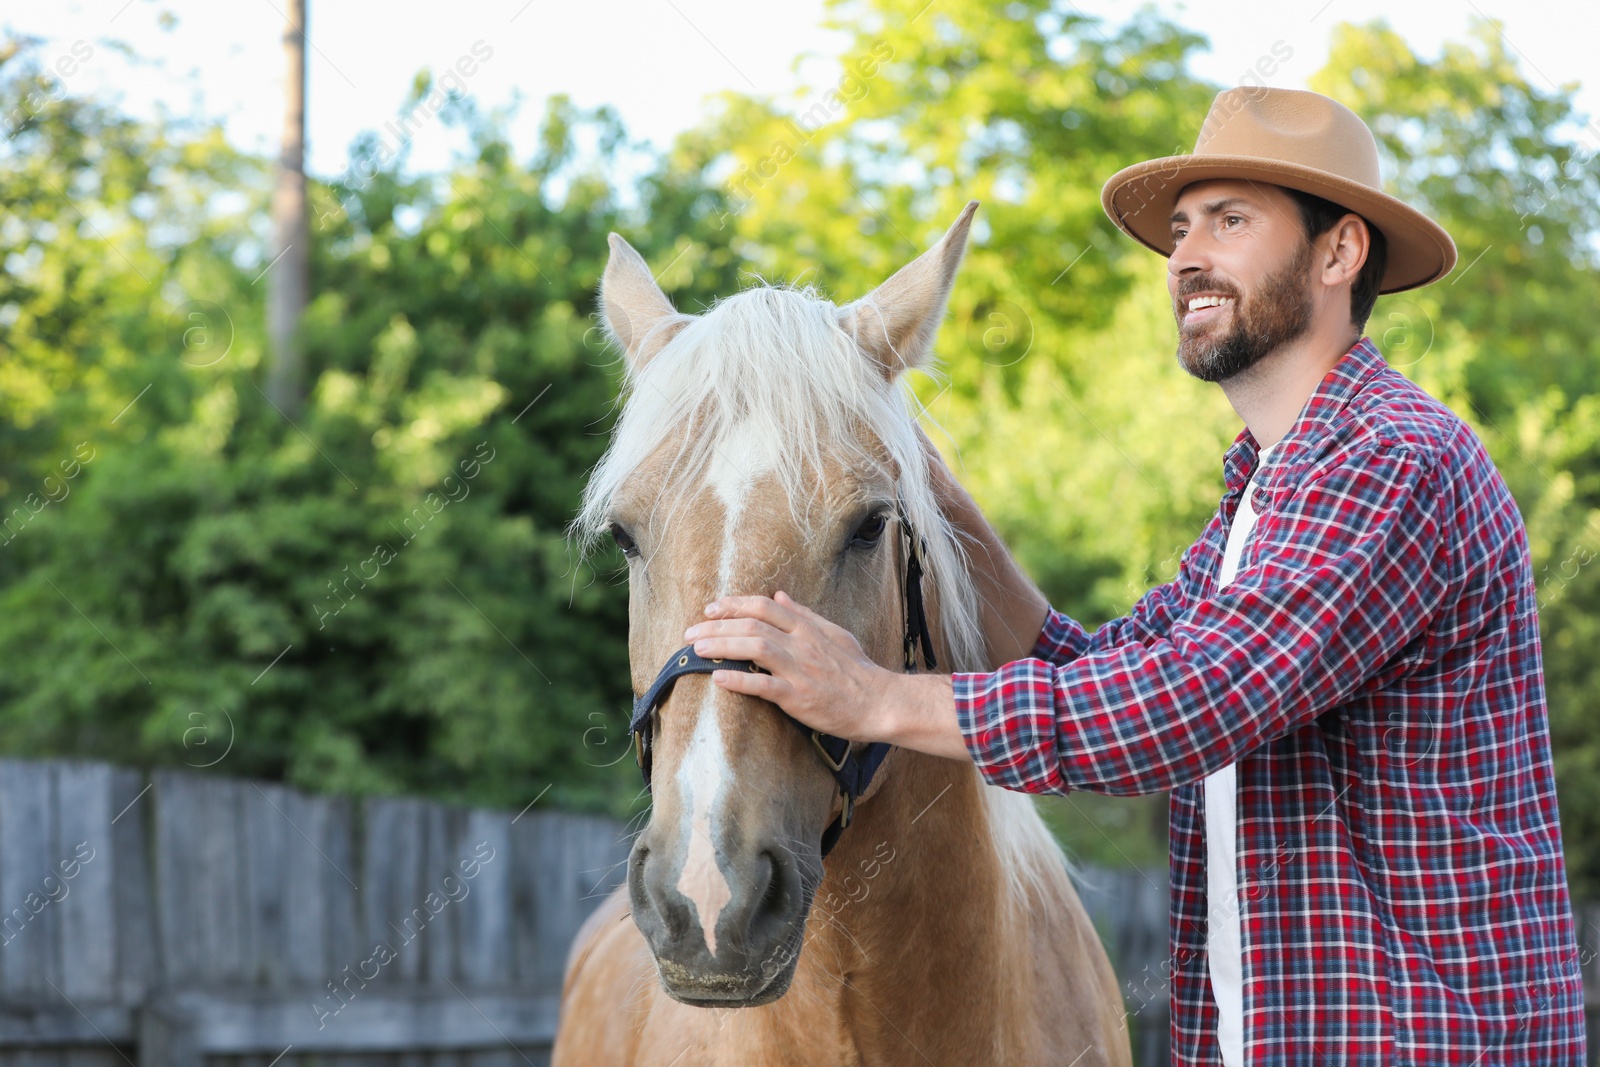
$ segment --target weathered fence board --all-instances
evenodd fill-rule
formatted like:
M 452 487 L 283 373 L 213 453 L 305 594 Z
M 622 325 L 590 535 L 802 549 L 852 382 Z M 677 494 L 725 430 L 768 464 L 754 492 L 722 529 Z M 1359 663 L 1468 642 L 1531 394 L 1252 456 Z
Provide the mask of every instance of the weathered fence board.
M 116 998 L 116 946 L 112 884 L 114 852 L 111 841 L 113 779 L 111 767 L 82 763 L 66 763 L 56 766 L 51 855 L 58 864 L 81 848 L 94 849 L 95 860 L 80 864 L 74 878 L 65 884 L 72 904 L 59 909 L 60 994 L 75 1001 L 110 1002 Z
M 0 1051 L 0 1067 L 127 1067 L 129 1061 L 124 1054 L 103 1045 L 100 1049 L 74 1049 L 58 1050 L 52 1049 Z
M 58 904 L 50 900 L 51 890 L 45 880 L 54 875 L 58 856 L 52 854 L 51 832 L 55 766 L 7 761 L 0 767 L 0 899 L 7 910 L 0 918 L 0 938 L 5 942 L 0 954 L 0 987 L 5 993 L 41 997 L 52 992 L 51 984 L 59 985 L 62 978 L 59 962 Z
M 239 783 L 218 778 L 158 771 L 150 800 L 156 811 L 155 866 L 159 948 L 163 956 L 166 981 L 180 987 L 206 987 L 221 983 L 249 983 L 251 966 L 246 954 L 247 920 Z
M 628 839 L 613 821 L 596 818 L 529 811 L 513 826 L 513 884 L 515 893 L 523 894 L 523 906 L 513 908 L 515 957 L 521 967 L 518 980 L 542 987 L 559 987 L 572 930 L 618 885 L 625 881 Z
M 319 1027 L 316 1018 L 299 1004 L 282 998 L 249 993 L 231 995 L 192 991 L 160 998 L 145 1011 L 140 1044 L 151 1042 L 154 1029 L 175 1029 L 194 1046 L 215 1054 L 278 1053 L 289 1047 L 306 1052 L 397 1051 L 438 1047 L 465 1050 L 547 1045 L 553 1040 L 558 1007 L 556 996 L 484 991 L 444 996 L 433 986 L 410 989 L 392 986 L 381 992 L 353 1000 L 335 1025 Z M 169 1043 L 161 1062 L 169 1067 L 188 1067 L 189 1057 Z
M 148 802 L 148 790 L 153 787 L 139 773 L 125 769 L 112 770 L 112 804 L 114 809 L 110 829 L 111 850 L 107 865 L 111 871 L 117 959 L 117 1000 L 124 1004 L 142 1003 L 148 989 L 162 984 L 165 975 L 155 948 L 155 910 L 151 872 L 146 845 L 152 809 Z
M 497 859 L 481 865 L 474 878 L 467 882 L 459 869 L 454 873 L 477 899 L 477 904 L 460 910 L 458 927 L 461 974 L 465 981 L 476 986 L 509 985 L 513 979 L 512 963 L 511 816 L 476 810 L 467 813 L 464 840 L 470 847 L 469 856 L 477 856 L 481 845 Z
M 365 806 L 366 829 L 360 892 L 364 919 L 363 948 L 392 943 L 398 957 L 382 967 L 378 982 L 418 982 L 423 974 L 423 944 L 412 945 L 427 930 L 428 918 L 425 908 L 420 916 L 413 912 L 421 906 L 426 890 L 425 848 L 426 821 L 422 802 L 408 799 L 381 799 Z

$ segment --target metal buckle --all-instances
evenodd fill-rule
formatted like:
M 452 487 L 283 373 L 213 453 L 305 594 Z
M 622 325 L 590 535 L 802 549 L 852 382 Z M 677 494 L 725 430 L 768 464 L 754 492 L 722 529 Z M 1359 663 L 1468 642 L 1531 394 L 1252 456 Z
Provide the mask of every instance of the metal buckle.
M 842 757 L 836 763 L 820 740 L 820 731 L 813 729 L 811 733 L 811 740 L 826 764 L 835 773 L 841 771 L 850 755 L 848 743 Z
M 643 735 L 643 731 L 633 731 L 636 764 L 642 772 L 644 770 Z
M 853 813 L 853 801 L 848 791 L 841 789 L 841 795 L 843 802 L 843 807 L 840 819 L 840 830 L 847 829 L 850 824 Z

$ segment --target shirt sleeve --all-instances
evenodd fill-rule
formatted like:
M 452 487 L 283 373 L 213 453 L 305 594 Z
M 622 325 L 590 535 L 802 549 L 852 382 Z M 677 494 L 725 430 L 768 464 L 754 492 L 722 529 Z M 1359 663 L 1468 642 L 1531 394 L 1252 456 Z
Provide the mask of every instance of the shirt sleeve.
M 958 721 L 970 753 L 986 779 L 1009 789 L 1038 793 L 1081 791 L 1131 795 L 1157 792 L 1199 780 L 1344 701 L 1429 626 L 1443 600 L 1449 581 L 1449 541 L 1442 531 L 1440 474 L 1434 457 L 1410 445 L 1374 442 L 1307 483 L 1285 490 L 1256 524 L 1254 561 L 1213 596 L 1197 600 L 1161 634 L 1085 650 L 1059 666 L 1040 656 L 1018 660 L 990 673 L 958 673 L 952 677 Z
M 1112 648 L 1127 642 L 1147 642 L 1166 635 L 1176 617 L 1181 615 L 1194 595 L 1193 558 L 1199 546 L 1198 542 L 1186 551 L 1180 559 L 1178 575 L 1170 582 L 1152 588 L 1123 616 L 1106 622 L 1091 633 L 1065 613 L 1050 608 L 1030 656 L 1060 667 L 1088 652 Z

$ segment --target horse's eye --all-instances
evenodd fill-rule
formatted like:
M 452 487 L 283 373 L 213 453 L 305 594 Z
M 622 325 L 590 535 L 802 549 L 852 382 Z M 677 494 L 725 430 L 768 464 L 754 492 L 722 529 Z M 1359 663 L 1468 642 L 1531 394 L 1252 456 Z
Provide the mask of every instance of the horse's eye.
M 638 546 L 630 534 L 617 523 L 612 523 L 609 528 L 609 532 L 619 548 L 623 551 L 625 556 L 632 557 L 638 555 Z
M 870 547 L 876 544 L 883 534 L 886 524 L 886 517 L 881 513 L 874 513 L 865 520 L 852 537 L 851 547 Z

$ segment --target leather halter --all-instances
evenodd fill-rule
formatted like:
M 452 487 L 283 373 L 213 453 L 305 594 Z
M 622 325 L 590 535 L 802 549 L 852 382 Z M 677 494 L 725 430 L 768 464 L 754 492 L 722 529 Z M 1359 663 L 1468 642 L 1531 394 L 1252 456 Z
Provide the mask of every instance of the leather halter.
M 855 801 L 865 792 L 892 745 L 885 742 L 871 742 L 859 753 L 852 751 L 851 741 L 818 732 L 786 714 L 778 711 L 806 734 L 837 782 L 843 803 L 842 811 L 825 830 L 821 839 L 821 856 L 826 857 L 851 820 Z M 656 713 L 678 679 L 689 674 L 708 674 L 718 669 L 764 672 L 753 660 L 709 659 L 696 655 L 691 644 L 673 653 L 646 692 L 635 700 L 630 727 L 634 738 L 635 756 L 648 790 L 651 786 L 654 722 Z M 922 594 L 923 547 L 902 508 L 896 516 L 907 547 L 903 588 L 905 613 L 903 646 L 904 668 L 908 673 L 916 671 L 919 646 L 926 669 L 936 669 L 937 665 Z

